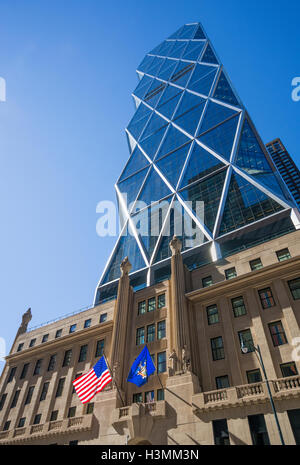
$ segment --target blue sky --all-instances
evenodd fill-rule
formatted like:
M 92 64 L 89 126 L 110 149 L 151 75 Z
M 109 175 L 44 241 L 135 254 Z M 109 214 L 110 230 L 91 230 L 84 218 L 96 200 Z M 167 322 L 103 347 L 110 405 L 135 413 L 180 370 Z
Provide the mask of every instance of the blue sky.
M 32 326 L 74 311 L 92 303 L 96 285 L 114 243 L 114 238 L 99 238 L 96 233 L 96 204 L 102 200 L 115 200 L 114 185 L 128 157 L 128 148 L 124 130 L 134 111 L 131 93 L 137 82 L 135 70 L 145 54 L 184 23 L 201 21 L 245 106 L 248 110 L 264 142 L 279 136 L 299 166 L 300 162 L 299 141 L 300 102 L 294 102 L 291 97 L 291 80 L 300 75 L 299 58 L 300 54 L 299 1 L 253 1 L 246 3 L 235 0 L 195 1 L 184 0 L 107 2 L 99 0 L 43 0 L 0 0 L 0 76 L 5 78 L 7 87 L 7 102 L 0 102 L 0 195 L 2 222 L 0 230 L 1 288 L 1 314 L 0 337 L 5 338 L 9 350 L 24 312 L 31 306 L 33 315 Z

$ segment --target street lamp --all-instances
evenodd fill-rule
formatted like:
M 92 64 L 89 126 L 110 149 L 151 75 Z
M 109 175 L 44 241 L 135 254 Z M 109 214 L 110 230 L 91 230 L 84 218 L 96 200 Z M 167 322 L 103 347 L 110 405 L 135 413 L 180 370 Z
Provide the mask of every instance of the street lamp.
M 285 445 L 283 437 L 278 418 L 276 410 L 271 391 L 269 383 L 264 365 L 259 345 L 257 345 L 257 348 L 252 342 L 251 346 L 255 351 L 258 355 L 258 359 L 263 372 L 263 373 L 267 387 L 270 401 L 272 409 L 274 415 L 280 438 L 282 446 L 283 445 Z M 246 354 L 249 350 L 249 349 L 244 343 L 242 339 L 241 340 L 241 349 L 242 353 Z

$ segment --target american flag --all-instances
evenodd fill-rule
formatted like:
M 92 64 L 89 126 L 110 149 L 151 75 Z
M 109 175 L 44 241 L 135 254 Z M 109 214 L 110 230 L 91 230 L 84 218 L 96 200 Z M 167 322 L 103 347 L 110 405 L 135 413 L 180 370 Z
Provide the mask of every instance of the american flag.
M 77 378 L 73 382 L 74 388 L 80 399 L 82 403 L 87 403 L 110 382 L 112 381 L 111 375 L 106 363 L 105 357 L 103 355 L 94 366 L 85 374 Z

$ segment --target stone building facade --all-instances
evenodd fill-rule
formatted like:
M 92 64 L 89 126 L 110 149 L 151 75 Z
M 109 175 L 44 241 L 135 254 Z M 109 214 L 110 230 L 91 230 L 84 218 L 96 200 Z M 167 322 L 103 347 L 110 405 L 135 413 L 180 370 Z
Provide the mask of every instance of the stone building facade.
M 300 312 L 300 232 L 296 231 L 189 272 L 183 263 L 180 242 L 176 237 L 169 243 L 172 251 L 170 279 L 134 292 L 129 280 L 130 258 L 122 261 L 117 298 L 72 316 L 31 330 L 26 330 L 32 314 L 30 310 L 25 314 L 1 376 L 0 387 L 0 444 L 100 444 L 113 445 L 136 444 L 201 445 L 224 444 L 281 444 L 262 370 L 254 347 L 260 347 L 285 444 L 299 444 L 300 386 L 300 363 L 297 356 L 297 346 L 293 345 L 299 336 Z M 88 404 L 83 405 L 73 389 L 72 380 L 95 364 L 104 351 L 119 390 L 111 383 Z M 142 388 L 126 381 L 131 364 L 146 344 L 154 360 L 156 371 Z M 241 351 L 241 341 L 249 348 L 247 354 Z

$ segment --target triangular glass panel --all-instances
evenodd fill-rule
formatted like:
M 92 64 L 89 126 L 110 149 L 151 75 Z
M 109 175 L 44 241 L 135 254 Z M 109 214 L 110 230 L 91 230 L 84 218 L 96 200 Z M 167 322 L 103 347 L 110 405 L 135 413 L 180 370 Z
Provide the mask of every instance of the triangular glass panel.
M 168 85 L 157 106 L 157 111 L 158 111 L 169 119 L 172 119 L 173 114 L 176 107 L 183 91 L 180 89 L 176 87 L 169 85 Z
M 150 55 L 146 55 L 145 57 L 140 64 L 137 69 L 138 70 L 143 71 L 141 72 L 146 72 L 149 67 L 153 61 L 154 59 L 154 57 Z
M 132 266 L 131 273 L 147 266 L 142 256 L 141 252 L 137 243 L 134 237 L 127 231 L 127 235 L 121 236 L 120 238 L 112 259 L 103 279 L 101 283 L 106 283 L 117 279 L 121 276 L 120 267 L 122 260 L 127 256 Z
M 247 119 L 245 119 L 240 139 L 240 143 L 236 159 L 236 165 L 244 170 L 248 174 L 254 177 L 256 180 L 280 195 L 284 195 L 275 175 L 262 149 L 260 144 L 251 127 Z
M 198 25 L 198 27 L 195 33 L 194 38 L 195 39 L 204 39 L 206 38 L 204 33 L 200 25 Z
M 207 240 L 203 233 L 178 200 L 175 200 L 172 205 L 163 230 L 161 240 L 155 259 L 154 264 L 171 256 L 170 242 L 175 234 L 181 240 L 182 241 L 182 252 L 200 245 L 207 241 Z
M 168 155 L 156 161 L 156 165 L 169 182 L 171 183 L 174 188 L 176 188 L 178 181 L 180 175 L 186 159 L 189 150 L 192 143 L 189 143 Z
M 211 101 L 209 101 L 205 114 L 200 127 L 199 134 L 201 134 L 206 131 L 214 127 L 227 119 L 237 113 L 236 111 L 229 108 L 225 106 L 217 104 Z
M 184 25 L 179 35 L 179 38 L 182 39 L 193 39 L 196 32 L 197 25 L 196 24 L 192 24 L 190 25 Z
M 176 42 L 170 41 L 165 41 L 163 45 L 160 49 L 159 51 L 159 55 L 163 57 L 170 56 L 171 56 L 170 54 L 174 46 L 174 43 Z
M 138 138 L 146 125 L 152 112 L 153 111 L 141 103 L 129 124 L 127 128 L 135 139 L 139 139 Z
M 148 156 L 152 159 L 153 159 L 155 154 L 164 135 L 167 128 L 167 125 L 165 126 L 155 133 L 139 142 L 139 143 L 141 147 Z
M 218 83 L 214 92 L 213 97 L 217 99 L 236 106 L 239 106 L 238 100 L 235 96 L 233 91 L 224 74 L 222 70 L 219 78 Z
M 166 84 L 156 79 L 155 79 L 151 85 L 143 100 L 145 101 L 154 108 L 157 102 L 160 98 L 164 89 L 165 89 L 166 85 Z
M 180 131 L 176 129 L 173 125 L 170 125 L 168 131 L 156 158 L 160 158 L 167 154 L 183 145 L 187 142 L 191 140 L 191 139 L 186 136 Z
M 226 170 L 222 171 L 194 184 L 180 192 L 185 201 L 190 202 L 190 205 L 194 213 L 207 227 L 211 232 L 213 231 L 220 200 L 226 175 Z
M 219 235 L 221 235 L 229 232 L 273 214 L 282 210 L 284 208 L 271 198 L 236 173 L 232 173 L 230 184 L 227 196 L 220 228 Z
M 155 77 L 158 73 L 162 65 L 165 60 L 164 58 L 156 57 L 155 57 L 148 70 L 147 69 L 147 74 L 149 74 Z
M 158 73 L 157 77 L 166 81 L 168 81 L 173 73 L 175 68 L 176 68 L 178 61 L 176 60 L 172 60 L 167 58 Z
M 149 52 L 149 54 L 154 55 L 158 55 L 159 53 L 159 52 L 163 46 L 164 44 L 164 42 L 162 42 Z
M 153 113 L 148 122 L 146 127 L 145 127 L 144 131 L 141 136 L 141 140 L 143 140 L 147 137 L 156 132 L 160 129 L 168 124 L 168 122 L 164 119 L 155 113 Z
M 199 74 L 201 77 L 201 73 L 206 70 L 199 70 L 199 66 L 201 66 L 202 65 L 197 65 L 198 69 L 197 67 L 194 72 L 188 85 L 188 88 L 194 91 L 204 95 L 209 95 L 212 85 L 214 81 L 217 69 L 216 67 L 209 73 L 204 76 L 199 78 Z
M 139 82 L 136 88 L 133 93 L 135 95 L 141 99 L 143 98 L 150 86 L 153 81 L 153 78 L 146 75 L 144 75 L 142 79 Z
M 132 215 L 132 220 L 134 224 L 143 245 L 145 249 L 149 260 L 150 260 L 163 224 L 168 213 L 169 208 L 173 195 L 155 204 L 148 208 L 144 209 L 136 214 Z
M 174 119 L 178 118 L 178 117 L 196 107 L 206 101 L 205 99 L 190 92 L 186 91 L 185 91 L 178 107 L 174 116 Z
M 171 194 L 171 191 L 153 167 L 152 166 L 150 172 L 146 180 L 142 190 L 137 200 L 144 202 L 147 206 L 151 204 L 151 202 L 155 202 Z
M 211 47 L 210 44 L 207 44 L 207 46 L 202 58 L 201 61 L 202 62 L 217 64 L 219 64 Z
M 225 166 L 220 160 L 212 155 L 199 145 L 200 144 L 195 143 L 192 150 L 187 166 L 180 184 L 180 189 L 200 179 L 221 168 Z
M 145 156 L 143 154 L 138 147 L 136 147 L 128 161 L 124 170 L 120 178 L 119 182 L 132 175 L 138 171 L 146 167 L 149 163 Z
M 139 191 L 148 171 L 148 168 L 146 168 L 142 170 L 133 175 L 118 183 L 118 188 L 122 195 L 128 206 L 135 200 Z
M 239 115 L 237 115 L 228 120 L 222 124 L 207 132 L 198 137 L 201 142 L 208 147 L 229 161 L 232 150 L 239 118 Z
M 174 58 L 181 58 L 182 54 L 183 54 L 185 49 L 188 42 L 186 41 L 176 41 L 176 42 L 171 52 L 168 56 Z
M 183 28 L 183 26 L 181 26 L 178 30 L 169 37 L 167 38 L 170 39 L 177 39 L 179 36 Z
M 175 125 L 176 124 L 186 131 L 186 132 L 192 136 L 194 136 L 196 130 L 198 126 L 203 110 L 205 105 L 205 101 L 204 100 L 201 104 L 189 111 L 185 113 L 174 121 Z
M 195 61 L 197 61 L 197 60 L 201 53 L 206 42 L 190 41 L 187 47 L 183 56 L 183 59 Z
M 177 67 L 176 68 L 174 73 L 171 77 L 171 81 L 175 83 L 180 86 L 185 87 L 186 84 L 188 80 L 195 65 L 194 63 L 180 62 L 179 62 Z

